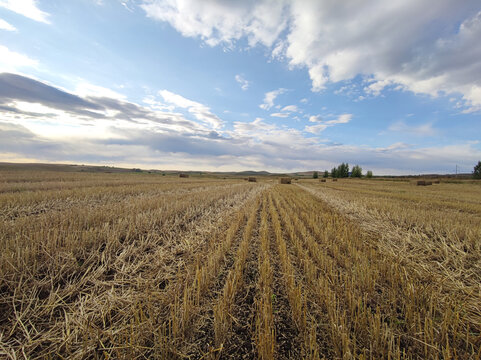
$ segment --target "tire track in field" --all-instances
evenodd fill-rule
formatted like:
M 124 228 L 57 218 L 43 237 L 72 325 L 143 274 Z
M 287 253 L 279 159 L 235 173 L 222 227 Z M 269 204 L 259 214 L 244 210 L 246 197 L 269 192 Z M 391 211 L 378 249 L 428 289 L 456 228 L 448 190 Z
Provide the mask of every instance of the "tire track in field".
M 302 284 L 307 300 L 308 322 L 309 334 L 305 334 L 304 346 L 306 353 L 306 358 L 318 359 L 320 354 L 324 357 L 331 358 L 335 357 L 332 347 L 331 334 L 329 330 L 330 320 L 327 311 L 327 307 L 323 305 L 318 296 L 326 293 L 326 288 L 321 288 L 319 284 L 325 284 L 329 281 L 319 281 L 328 279 L 329 271 L 335 267 L 333 259 L 324 256 L 325 261 L 319 262 L 319 256 L 316 257 L 312 255 L 313 245 L 317 248 L 317 244 L 308 243 L 309 234 L 304 233 L 300 234 L 296 232 L 301 230 L 300 226 L 295 226 L 293 222 L 293 218 L 298 216 L 299 209 L 292 199 L 287 200 L 284 194 L 279 191 L 275 191 L 274 204 L 279 215 L 288 249 L 293 258 L 292 262 L 295 268 L 298 280 Z
M 233 319 L 232 312 L 234 303 L 234 299 L 241 285 L 245 269 L 246 262 L 249 250 L 254 239 L 257 235 L 261 208 L 261 193 L 258 198 L 255 202 L 244 214 L 246 221 L 245 226 L 239 229 L 234 244 L 225 256 L 223 260 L 224 263 L 217 275 L 210 288 L 205 296 L 198 315 L 199 319 L 198 323 L 195 327 L 197 330 L 189 344 L 190 351 L 186 353 L 194 358 L 217 358 L 220 356 L 225 357 L 229 349 L 224 347 L 224 343 L 231 333 L 232 319 Z
M 303 327 L 298 323 L 303 321 L 299 318 L 303 315 L 299 313 L 296 319 L 293 318 L 293 307 L 298 306 L 302 306 L 302 301 L 301 297 L 297 297 L 298 303 L 292 299 L 293 293 L 299 289 L 294 289 L 295 285 L 292 281 L 292 274 L 288 272 L 285 263 L 290 261 L 282 251 L 282 245 L 283 239 L 277 237 L 281 235 L 275 227 L 276 222 L 273 217 L 277 215 L 272 203 L 272 198 L 270 192 L 268 201 L 269 213 L 269 237 L 270 255 L 272 263 L 273 273 L 272 296 L 273 300 L 274 320 L 276 335 L 276 359 L 284 359 L 301 358 L 302 353 L 300 330 Z
M 255 222 L 250 233 L 244 233 L 244 238 L 238 253 L 234 269 L 230 272 L 217 302 L 214 306 L 214 341 L 217 348 L 221 349 L 215 358 L 226 359 L 236 359 L 240 358 L 247 359 L 255 359 L 255 349 L 254 337 L 255 321 L 253 309 L 255 305 L 256 287 L 259 275 L 257 260 L 259 249 L 259 240 L 262 209 L 265 205 L 263 197 L 255 215 Z

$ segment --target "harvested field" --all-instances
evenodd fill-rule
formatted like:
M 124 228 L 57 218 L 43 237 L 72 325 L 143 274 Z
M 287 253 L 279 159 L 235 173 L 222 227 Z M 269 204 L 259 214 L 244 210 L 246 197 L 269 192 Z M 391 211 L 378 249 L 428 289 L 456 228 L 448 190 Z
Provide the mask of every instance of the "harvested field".
M 304 179 L 289 187 L 258 178 L 256 182 L 161 176 L 157 174 L 109 174 L 7 171 L 0 173 L 0 358 L 71 358 L 252 359 L 389 359 L 478 359 L 481 355 L 481 188 L 479 184 L 444 184 L 422 188 L 408 182 L 354 180 L 322 183 Z

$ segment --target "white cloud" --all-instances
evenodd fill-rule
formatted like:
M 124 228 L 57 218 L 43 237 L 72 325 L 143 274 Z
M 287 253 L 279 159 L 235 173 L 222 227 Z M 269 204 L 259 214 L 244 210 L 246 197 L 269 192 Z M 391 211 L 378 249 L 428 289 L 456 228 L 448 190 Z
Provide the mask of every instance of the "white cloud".
M 32 59 L 25 55 L 9 50 L 7 47 L 0 45 L 0 72 L 15 71 L 22 68 L 27 67 L 36 67 L 38 63 L 36 60 Z
M 157 20 L 167 22 L 184 36 L 189 37 L 199 37 L 211 47 L 219 44 L 230 45 L 241 38 L 246 37 L 250 46 L 261 44 L 271 47 L 287 25 L 287 20 L 284 15 L 285 7 L 285 2 L 276 0 L 238 2 L 234 1 L 208 1 L 186 0 L 145 0 L 141 6 L 148 16 Z
M 271 113 L 270 116 L 275 117 L 281 118 L 285 118 L 289 117 L 289 114 L 287 113 Z
M 329 120 L 325 120 L 319 115 L 314 115 L 309 117 L 310 122 L 316 123 L 316 125 L 311 125 L 305 127 L 304 131 L 314 134 L 318 134 L 320 133 L 329 127 L 340 124 L 345 124 L 351 121 L 353 115 L 347 113 L 339 115 L 336 119 Z
M 371 96 L 379 96 L 388 85 L 397 90 L 404 90 L 436 96 L 440 94 L 461 94 L 468 111 L 481 111 L 481 22 L 481 6 L 479 0 L 439 0 L 434 7 L 430 1 L 406 0 L 377 0 L 367 1 L 347 0 L 339 4 L 328 1 L 306 0 L 278 1 L 273 0 L 234 2 L 227 0 L 204 1 L 186 0 L 146 0 L 142 6 L 148 16 L 169 23 L 185 36 L 199 37 L 209 45 L 225 44 L 232 45 L 241 38 L 246 38 L 250 46 L 262 44 L 268 47 L 273 57 L 288 60 L 290 67 L 303 67 L 307 69 L 312 82 L 312 90 L 317 91 L 324 89 L 327 83 L 350 80 L 360 75 L 372 79 L 372 83 L 363 90 Z
M 434 8 L 426 2 L 412 1 L 368 2 L 351 2 L 344 7 L 333 7 L 323 2 L 302 2 L 298 1 L 293 4 L 293 23 L 292 32 L 288 35 L 289 43 L 286 53 L 292 65 L 307 66 L 315 90 L 321 90 L 327 81 L 335 82 L 352 79 L 359 74 L 373 76 L 375 82 L 365 89 L 370 95 L 379 95 L 385 87 L 391 84 L 400 84 L 405 90 L 437 96 L 441 90 L 446 93 L 461 92 L 469 106 L 481 105 L 481 97 L 478 93 L 481 83 L 478 75 L 481 68 L 481 47 L 478 40 L 481 36 L 481 17 L 480 13 L 472 17 L 472 8 L 481 8 L 472 1 L 464 2 L 462 7 L 457 1 L 443 0 Z M 450 35 L 445 29 L 450 29 Z M 462 24 L 456 29 L 458 23 Z
M 223 125 L 223 121 L 218 117 L 210 111 L 210 108 L 202 104 L 188 99 L 180 95 L 171 92 L 167 90 L 162 90 L 158 93 L 166 102 L 174 105 L 180 108 L 184 108 L 194 115 L 194 117 L 206 124 L 210 126 L 214 129 L 220 129 Z
M 271 54 L 273 59 L 284 60 L 285 56 L 284 57 L 286 47 L 287 45 L 286 41 L 281 40 L 277 42 L 277 43 L 274 47 Z
M 292 112 L 298 112 L 299 110 L 297 106 L 295 105 L 287 105 L 289 106 L 285 106 L 281 111 Z
M 328 125 L 345 124 L 350 122 L 353 116 L 352 114 L 346 114 L 348 113 L 339 115 L 337 119 L 327 121 L 323 122 Z
M 235 75 L 235 79 L 240 85 L 242 90 L 246 91 L 249 87 L 250 83 L 240 75 Z
M 17 29 L 15 27 L 4 20 L 0 18 L 0 30 L 13 31 L 17 31 Z
M 300 100 L 300 102 L 305 104 L 306 102 L 307 104 L 308 100 L 307 98 L 304 98 Z
M 390 125 L 388 129 L 390 131 L 404 133 L 411 135 L 423 137 L 436 135 L 437 133 L 436 129 L 433 128 L 432 123 L 428 123 L 419 125 L 409 125 L 402 121 L 400 121 Z
M 372 82 L 371 84 L 365 87 L 364 86 L 364 91 L 368 94 L 370 94 L 374 96 L 379 96 L 384 89 L 386 87 L 392 84 L 392 82 L 393 81 L 385 79 L 387 80 L 381 80 Z
M 398 150 L 410 148 L 410 145 L 407 144 L 402 142 L 396 142 L 398 143 L 394 143 L 386 147 L 381 147 L 375 148 L 375 151 L 382 152 L 386 152 L 396 150 Z
M 277 127 L 274 125 L 265 123 L 263 118 L 257 118 L 251 122 L 234 122 L 234 131 L 231 135 L 239 134 L 240 135 L 248 135 L 261 132 L 265 132 L 271 130 L 273 130 Z
M 316 125 L 306 126 L 304 130 L 307 132 L 314 134 L 318 134 L 325 130 L 325 129 L 329 126 L 325 124 L 318 124 Z
M 0 6 L 8 9 L 19 14 L 36 21 L 45 23 L 50 25 L 50 21 L 48 20 L 49 14 L 39 9 L 37 5 L 37 1 L 33 0 L 0 0 Z
M 75 85 L 75 93 L 80 96 L 85 97 L 93 96 L 96 97 L 105 97 L 112 98 L 120 100 L 125 100 L 126 96 L 107 88 L 92 84 L 85 81 L 81 81 Z
M 274 101 L 277 97 L 278 96 L 286 92 L 287 90 L 283 88 L 278 88 L 280 89 L 275 90 L 265 93 L 264 99 L 264 103 L 258 106 L 262 109 L 267 110 L 271 109 L 274 105 Z

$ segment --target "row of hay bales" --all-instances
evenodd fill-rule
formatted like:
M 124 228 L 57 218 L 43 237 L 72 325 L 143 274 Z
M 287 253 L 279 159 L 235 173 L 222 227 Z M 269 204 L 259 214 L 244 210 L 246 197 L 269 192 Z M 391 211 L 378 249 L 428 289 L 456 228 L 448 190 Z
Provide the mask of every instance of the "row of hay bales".
M 434 184 L 438 184 L 441 182 L 438 180 L 431 181 L 423 180 L 418 180 L 417 182 L 417 186 L 428 186 Z
M 288 177 L 282 177 L 284 178 L 280 178 L 280 183 L 283 184 L 291 184 L 292 179 Z M 243 179 L 246 180 L 249 182 L 257 182 L 257 179 L 254 177 L 248 177 Z

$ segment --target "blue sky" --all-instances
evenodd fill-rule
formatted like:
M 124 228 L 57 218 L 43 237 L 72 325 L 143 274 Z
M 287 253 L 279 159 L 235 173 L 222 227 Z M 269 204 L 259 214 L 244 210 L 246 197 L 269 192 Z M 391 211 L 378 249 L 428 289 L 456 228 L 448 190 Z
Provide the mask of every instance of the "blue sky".
M 428 0 L 350 1 L 270 0 L 233 2 L 226 0 L 195 1 L 191 0 L 85 0 L 69 1 L 0 0 L 0 161 L 33 162 L 83 163 L 145 168 L 224 171 L 241 170 L 296 171 L 329 169 L 343 161 L 378 174 L 450 173 L 457 167 L 469 173 L 481 157 L 481 2 L 474 0 L 439 0 L 434 8 Z

